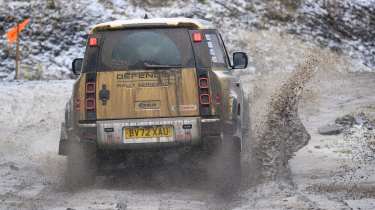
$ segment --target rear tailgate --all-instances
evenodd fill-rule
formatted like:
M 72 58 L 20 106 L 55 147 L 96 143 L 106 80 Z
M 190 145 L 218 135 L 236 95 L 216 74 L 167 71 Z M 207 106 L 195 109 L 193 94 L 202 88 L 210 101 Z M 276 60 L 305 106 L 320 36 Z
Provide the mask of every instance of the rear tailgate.
M 105 72 L 98 72 L 96 90 L 97 95 L 96 102 L 97 120 L 112 119 L 137 118 L 145 118 L 189 116 L 199 116 L 199 107 L 197 83 L 197 77 L 195 68 L 184 68 L 182 69 L 154 70 L 115 71 Z M 104 92 L 109 93 L 109 98 L 102 97 Z

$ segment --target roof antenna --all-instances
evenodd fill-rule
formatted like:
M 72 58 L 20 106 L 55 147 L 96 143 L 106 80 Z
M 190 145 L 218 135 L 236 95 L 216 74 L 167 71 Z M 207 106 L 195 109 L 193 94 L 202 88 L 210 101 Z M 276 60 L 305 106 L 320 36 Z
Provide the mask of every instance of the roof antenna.
M 144 18 L 145 19 L 149 19 L 148 15 L 147 14 L 146 12 Z

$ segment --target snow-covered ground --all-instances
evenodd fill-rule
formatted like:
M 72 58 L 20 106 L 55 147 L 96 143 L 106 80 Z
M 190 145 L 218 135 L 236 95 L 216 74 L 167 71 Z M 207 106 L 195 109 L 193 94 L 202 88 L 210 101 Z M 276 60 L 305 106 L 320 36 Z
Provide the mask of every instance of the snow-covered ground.
M 286 179 L 291 182 L 267 182 L 260 185 L 244 189 L 228 201 L 216 198 L 213 192 L 206 188 L 204 183 L 195 178 L 177 171 L 182 170 L 176 166 L 158 167 L 151 170 L 151 177 L 134 174 L 111 177 L 99 177 L 95 186 L 72 193 L 64 190 L 63 181 L 66 159 L 57 155 L 59 135 L 59 125 L 62 120 L 64 104 L 70 93 L 72 81 L 19 82 L 4 82 L 0 84 L 1 113 L 0 122 L 1 135 L 0 140 L 0 189 L 1 209 L 136 209 L 309 209 L 373 209 L 375 197 L 371 189 L 375 186 L 374 178 L 375 162 L 361 154 L 366 148 L 366 138 L 368 131 L 359 125 L 352 128 L 349 133 L 332 136 L 322 136 L 317 133 L 317 128 L 333 121 L 335 118 L 349 113 L 362 111 L 374 114 L 375 95 L 371 93 L 375 87 L 375 75 L 361 73 L 342 77 L 319 80 L 320 87 L 312 86 L 308 88 L 300 107 L 300 116 L 312 138 L 307 146 L 295 154 L 290 163 L 291 175 Z M 321 91 L 317 97 L 317 91 Z
M 5 80 L 14 79 L 15 46 L 6 44 L 5 32 L 17 21 L 31 16 L 31 23 L 22 34 L 21 41 L 22 60 L 21 65 L 22 77 L 29 79 L 67 79 L 73 76 L 69 70 L 71 61 L 75 58 L 82 57 L 85 44 L 85 37 L 91 26 L 101 22 L 119 19 L 142 18 L 146 13 L 150 17 L 181 17 L 202 18 L 213 22 L 223 34 L 229 49 L 238 50 L 243 47 L 237 40 L 242 30 L 253 31 L 266 30 L 274 33 L 291 34 L 313 45 L 331 49 L 340 54 L 351 57 L 356 65 L 363 65 L 365 71 L 372 71 L 375 65 L 374 56 L 375 43 L 373 39 L 375 34 L 374 25 L 375 21 L 374 17 L 375 5 L 373 0 L 352 0 L 336 1 L 332 0 L 306 1 L 275 0 L 267 1 L 256 0 L 252 1 L 244 0 L 227 1 L 223 0 L 190 0 L 186 1 L 154 0 L 139 1 L 131 0 L 81 0 L 72 2 L 67 0 L 23 1 L 0 0 L 0 79 Z M 47 2 L 55 2 L 54 6 Z
M 280 6 L 280 1 L 195 1 L 164 1 L 161 6 L 159 0 L 148 0 L 144 2 L 116 0 L 107 1 L 97 0 L 82 0 L 68 3 L 64 0 L 55 0 L 58 10 L 46 9 L 46 1 L 16 1 L 0 0 L 0 11 L 20 9 L 19 12 L 33 17 L 32 26 L 24 32 L 31 33 L 31 41 L 22 40 L 25 52 L 22 71 L 31 73 L 25 77 L 62 79 L 70 77 L 69 68 L 71 59 L 82 56 L 84 36 L 90 25 L 111 19 L 142 17 L 146 13 L 153 17 L 173 17 L 177 16 L 196 17 L 212 20 L 222 31 L 231 51 L 244 50 L 250 55 L 251 65 L 247 70 L 239 71 L 243 86 L 250 96 L 251 126 L 264 121 L 268 110 L 263 109 L 270 104 L 273 98 L 280 99 L 278 92 L 290 75 L 301 67 L 301 63 L 314 57 L 318 58 L 317 73 L 306 85 L 301 96 L 298 106 L 299 119 L 292 111 L 292 121 L 301 121 L 311 137 L 307 145 L 297 152 L 284 150 L 291 142 L 277 142 L 277 148 L 271 142 L 258 139 L 260 143 L 270 144 L 263 147 L 266 153 L 278 148 L 270 162 L 249 152 L 243 154 L 245 160 L 250 157 L 262 160 L 263 168 L 257 171 L 246 171 L 241 191 L 224 199 L 215 195 L 200 178 L 178 164 L 141 170 L 127 174 L 99 177 L 95 185 L 77 192 L 68 192 L 64 186 L 64 178 L 66 158 L 57 155 L 60 124 L 63 118 L 65 104 L 71 94 L 72 80 L 59 80 L 27 82 L 0 81 L 0 209 L 200 209 L 375 209 L 374 177 L 375 163 L 373 158 L 375 137 L 374 131 L 362 124 L 364 118 L 359 117 L 358 123 L 338 135 L 326 136 L 318 134 L 318 128 L 334 122 L 336 118 L 346 115 L 361 116 L 362 111 L 369 120 L 375 120 L 375 80 L 374 67 L 373 15 L 375 2 L 371 0 L 339 1 L 306 1 L 301 5 Z M 0 42 L 0 78 L 12 79 L 12 53 L 4 57 L 6 45 L 3 38 Z M 5 18 L 0 14 L 0 32 L 11 25 L 13 17 Z M 258 129 L 264 134 L 273 129 L 260 125 Z M 257 176 L 271 174 L 275 179 L 264 179 Z M 302 133 L 300 127 L 283 128 L 290 133 L 293 128 Z M 280 101 L 284 102 L 287 95 L 283 94 Z M 284 163 L 277 169 L 274 163 Z M 35 75 L 35 70 L 40 71 L 42 76 Z M 289 139 L 284 136 L 281 140 Z

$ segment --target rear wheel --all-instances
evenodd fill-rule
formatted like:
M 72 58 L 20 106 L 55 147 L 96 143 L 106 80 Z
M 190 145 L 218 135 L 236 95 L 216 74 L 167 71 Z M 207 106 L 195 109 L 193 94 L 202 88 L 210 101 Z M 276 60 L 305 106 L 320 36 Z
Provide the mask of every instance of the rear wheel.
M 68 188 L 72 189 L 76 189 L 82 187 L 91 185 L 95 183 L 96 173 L 97 169 L 96 156 L 96 146 L 94 145 L 79 143 L 71 143 L 69 147 L 68 154 L 67 168 L 66 181 Z

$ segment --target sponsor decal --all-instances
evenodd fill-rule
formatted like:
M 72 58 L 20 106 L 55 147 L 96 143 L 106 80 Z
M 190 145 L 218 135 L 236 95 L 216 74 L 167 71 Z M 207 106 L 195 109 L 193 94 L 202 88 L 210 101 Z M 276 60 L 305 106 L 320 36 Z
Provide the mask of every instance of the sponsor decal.
M 114 132 L 114 129 L 112 128 L 104 128 L 104 131 L 107 132 Z
M 183 129 L 192 129 L 192 124 L 184 124 L 183 127 Z
M 167 71 L 155 71 L 153 72 L 120 72 L 116 73 L 116 77 L 117 87 L 133 88 L 140 87 L 153 87 L 168 86 L 175 83 L 175 80 L 174 75 Z
M 172 110 L 175 111 L 177 110 L 178 107 L 180 111 L 193 111 L 197 110 L 197 106 L 193 104 L 189 104 L 191 105 L 184 105 L 172 106 Z
M 159 110 L 160 108 L 160 101 L 139 101 L 135 103 L 135 106 L 136 110 Z

